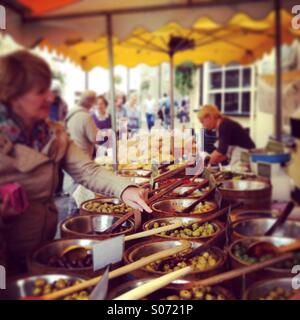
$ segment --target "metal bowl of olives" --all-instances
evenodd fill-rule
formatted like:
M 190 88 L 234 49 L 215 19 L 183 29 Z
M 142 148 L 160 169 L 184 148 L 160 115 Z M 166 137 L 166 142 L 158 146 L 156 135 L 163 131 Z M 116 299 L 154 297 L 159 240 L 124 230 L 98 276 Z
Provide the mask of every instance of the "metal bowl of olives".
M 123 225 L 116 229 L 113 233 L 102 235 L 101 233 L 107 229 L 120 218 L 120 215 L 91 215 L 82 215 L 69 218 L 62 222 L 61 227 L 61 234 L 63 238 L 89 238 L 103 240 L 112 237 L 112 236 L 125 235 L 132 233 L 134 230 L 134 222 L 130 219 L 123 223 Z
M 193 262 L 188 261 L 182 262 L 173 268 L 168 268 L 168 264 L 162 266 L 164 271 L 156 269 L 160 261 L 155 262 L 140 269 L 132 272 L 132 274 L 135 278 L 146 277 L 158 277 L 169 272 L 182 268 L 193 263 L 197 266 L 193 272 L 185 277 L 184 279 L 191 281 L 208 277 L 213 275 L 223 270 L 225 265 L 226 257 L 222 250 L 216 247 L 212 247 L 202 254 L 201 255 L 201 260 L 200 257 L 193 258 Z M 125 263 L 132 263 L 144 257 L 164 250 L 182 245 L 182 241 L 178 240 L 156 240 L 158 241 L 148 240 L 148 241 L 137 243 L 125 251 L 124 258 Z M 190 241 L 191 249 L 201 246 L 202 243 Z M 174 283 L 179 283 L 181 279 L 179 279 Z
M 216 211 L 217 207 L 216 203 L 209 201 L 205 201 L 197 205 L 192 212 L 188 213 L 181 214 L 180 212 L 187 207 L 193 203 L 196 200 L 192 198 L 172 198 L 160 200 L 151 205 L 153 212 L 149 214 L 154 218 L 161 217 L 175 217 L 173 216 L 180 217 L 202 217 L 207 216 L 212 213 Z
M 92 246 L 101 242 L 101 240 L 83 239 L 59 239 L 48 243 L 35 250 L 28 258 L 28 268 L 30 273 L 35 274 L 56 273 L 60 273 L 82 275 L 88 277 L 92 277 L 96 275 L 101 274 L 103 270 L 93 271 L 93 260 L 91 252 Z M 82 249 L 80 254 L 71 259 L 64 256 L 63 253 L 72 248 L 78 248 L 78 247 Z
M 134 210 L 128 206 L 119 199 L 117 198 L 98 198 L 100 199 L 95 199 L 86 201 L 82 203 L 80 210 L 80 214 L 124 214 L 128 212 Z
M 63 289 L 79 283 L 86 279 L 80 277 L 63 274 L 46 274 L 42 275 L 20 278 L 10 282 L 8 282 L 6 290 L 2 290 L 0 294 L 1 299 L 6 300 L 17 300 L 22 299 L 28 297 L 39 297 L 43 295 L 49 294 L 55 291 Z M 63 298 L 63 300 L 87 300 L 90 293 L 90 289 L 82 291 Z
M 223 224 L 217 221 L 213 221 L 201 225 L 201 218 L 196 218 L 180 217 L 176 218 L 171 217 L 167 218 L 159 218 L 151 220 L 147 222 L 143 225 L 143 230 L 148 230 L 153 229 L 171 224 L 180 220 L 183 226 L 183 227 L 153 236 L 157 238 L 167 239 L 171 239 L 176 240 L 181 239 L 204 242 L 217 234 L 223 230 L 224 228 Z
M 254 258 L 247 255 L 247 249 L 249 245 L 256 241 L 268 241 L 277 246 L 287 245 L 295 241 L 295 239 L 284 237 L 276 237 L 261 237 L 245 238 L 237 240 L 230 245 L 228 252 L 232 268 L 238 268 L 244 266 L 246 266 L 269 259 L 271 256 L 267 255 L 263 256 L 259 259 Z M 261 271 L 254 272 L 248 276 L 251 280 L 257 280 L 290 276 L 291 267 L 300 263 L 300 252 L 295 252 L 293 259 L 282 262 L 281 263 L 265 269 Z
M 283 277 L 285 278 L 280 278 L 260 281 L 255 283 L 247 289 L 244 296 L 244 300 L 287 300 L 297 292 L 292 287 L 292 277 Z
M 224 288 L 219 286 L 209 287 L 194 287 L 190 289 L 186 289 L 184 286 L 186 281 L 182 280 L 182 283 L 177 285 L 171 284 L 155 292 L 144 298 L 144 300 L 235 300 L 234 296 L 230 292 Z M 126 282 L 113 289 L 109 294 L 108 299 L 111 300 L 150 281 L 154 278 L 143 278 Z
M 247 237 L 252 237 L 263 236 L 268 229 L 275 223 L 276 219 L 274 218 L 252 218 L 250 219 L 246 219 L 239 221 L 237 221 L 231 224 L 232 234 L 232 239 L 239 239 Z M 278 237 L 300 239 L 300 222 L 288 220 L 273 234 L 274 237 Z

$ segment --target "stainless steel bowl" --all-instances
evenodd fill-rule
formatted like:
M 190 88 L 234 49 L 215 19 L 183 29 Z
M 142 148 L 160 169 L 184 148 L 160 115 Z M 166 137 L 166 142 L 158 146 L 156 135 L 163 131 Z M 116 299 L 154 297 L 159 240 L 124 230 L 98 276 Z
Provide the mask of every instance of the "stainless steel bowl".
M 96 198 L 98 199 L 94 199 L 83 202 L 80 209 L 80 214 L 108 214 L 104 212 L 99 212 L 88 208 L 90 203 L 92 202 L 93 204 L 94 202 L 101 203 L 106 203 L 116 205 L 124 204 L 123 203 L 120 199 L 116 198 Z M 117 212 L 112 212 L 112 214 L 116 213 Z
M 292 283 L 292 278 L 286 277 L 285 278 L 281 278 L 273 279 L 262 281 L 255 283 L 247 289 L 244 296 L 244 300 L 259 300 L 263 297 L 267 295 L 270 291 L 275 289 L 278 288 L 282 288 L 288 292 L 293 292 Z
M 158 216 L 163 217 L 168 217 L 172 216 L 185 217 L 183 216 L 192 217 L 201 217 L 206 216 L 212 213 L 217 209 L 217 205 L 213 202 L 209 201 L 206 201 L 206 203 L 210 204 L 212 208 L 212 209 L 204 213 L 197 213 L 197 210 L 199 210 L 201 206 L 201 204 L 197 205 L 191 213 L 181 214 L 180 211 L 192 204 L 195 200 L 196 199 L 188 198 L 169 198 L 171 199 L 166 199 L 158 201 L 153 204 L 152 205 L 153 213 L 149 215 L 156 217 Z
M 223 181 L 221 187 L 220 185 L 220 190 L 233 191 L 257 191 L 262 190 L 269 187 L 270 186 L 266 183 L 261 181 L 243 180 L 225 180 L 227 181 Z
M 17 300 L 28 297 L 33 296 L 33 291 L 35 287 L 35 281 L 39 279 L 47 280 L 47 283 L 51 284 L 60 279 L 76 281 L 77 280 L 85 280 L 84 278 L 80 277 L 63 274 L 44 274 L 46 275 L 30 276 L 32 277 L 21 278 L 8 283 L 6 290 L 0 291 L 0 298 L 4 300 Z
M 168 218 L 159 218 L 151 220 L 147 222 L 143 225 L 143 230 L 147 230 L 152 229 L 154 224 L 157 223 L 161 224 L 162 223 L 171 224 L 177 222 L 175 221 L 179 221 L 183 224 L 201 223 L 202 219 L 201 218 L 185 217 L 170 217 Z M 207 240 L 214 236 L 220 232 L 224 229 L 224 227 L 220 222 L 216 221 L 212 221 L 209 223 L 213 224 L 214 228 L 215 228 L 215 232 L 210 236 L 190 237 L 184 238 L 184 240 L 198 241 L 202 242 Z M 158 234 L 153 236 L 157 238 L 168 239 L 179 240 L 183 238 L 168 236 L 166 234 L 166 236 Z
M 280 246 L 290 244 L 296 240 L 291 238 L 269 237 L 252 237 L 250 238 L 245 238 L 234 241 L 229 247 L 227 251 L 228 251 L 228 255 L 230 263 L 232 269 L 236 269 L 242 267 L 249 266 L 249 263 L 239 258 L 234 255 L 234 247 L 238 244 L 243 244 L 246 246 L 256 241 L 269 241 L 275 245 Z M 291 267 L 287 268 L 283 268 L 280 264 L 280 266 L 274 265 L 271 267 L 265 268 L 265 269 L 250 273 L 246 277 L 246 285 L 247 287 L 258 281 L 262 280 L 273 279 L 284 277 L 289 277 L 291 274 Z M 240 284 L 238 278 L 233 282 L 235 282 Z
M 233 233 L 233 238 L 254 237 L 259 236 L 263 236 L 266 231 L 275 223 L 276 219 L 274 218 L 257 218 L 253 219 L 246 219 L 239 221 L 234 222 L 231 226 Z M 274 237 L 282 237 L 300 239 L 300 222 L 294 221 L 286 221 L 284 225 L 273 234 Z
M 33 252 L 28 258 L 28 269 L 31 274 L 59 273 L 64 273 L 74 275 L 81 275 L 89 277 L 93 277 L 97 274 L 101 274 L 102 270 L 95 272 L 93 270 L 93 266 L 89 267 L 79 268 L 60 268 L 49 266 L 48 262 L 51 257 L 55 256 L 59 256 L 63 251 L 71 246 L 91 247 L 101 242 L 100 240 L 84 239 L 62 239 L 56 240 L 42 246 Z
M 186 192 L 193 189 L 196 186 L 194 185 L 190 185 L 188 186 L 181 186 L 174 189 L 170 194 L 170 196 L 179 197 L 180 197 L 186 193 L 184 192 Z M 189 198 L 194 197 L 192 198 L 202 196 L 205 194 L 205 191 L 200 190 L 196 189 L 195 191 L 188 195 Z
M 125 251 L 124 259 L 126 263 L 131 263 L 137 261 L 142 258 L 149 255 L 160 252 L 164 250 L 177 247 L 182 245 L 182 241 L 178 240 L 171 240 L 156 241 L 150 240 L 134 245 Z M 192 281 L 214 275 L 224 269 L 226 257 L 222 250 L 216 247 L 209 248 L 218 258 L 218 262 L 214 267 L 207 269 L 203 271 L 195 271 L 188 275 L 183 278 L 187 280 Z M 136 278 L 145 277 L 158 277 L 166 273 L 161 272 L 149 270 L 145 267 L 138 270 L 131 272 Z M 199 247 L 202 243 L 190 241 L 190 245 L 192 249 Z M 181 279 L 174 281 L 174 283 L 180 283 Z
M 270 210 L 232 210 L 232 211 L 229 216 L 230 217 L 230 221 L 233 223 L 237 221 L 248 219 L 259 218 L 275 218 L 279 215 L 277 213 L 273 212 Z
M 229 255 L 231 259 L 233 268 L 249 265 L 249 264 L 244 261 L 239 259 L 234 255 L 233 251 L 234 247 L 238 244 L 241 244 L 247 246 L 252 243 L 256 241 L 266 241 L 270 242 L 276 246 L 280 246 L 287 245 L 292 243 L 296 240 L 295 239 L 286 237 L 276 237 L 272 236 L 274 237 L 253 237 L 245 238 L 237 240 L 230 245 L 229 248 Z M 273 266 L 265 269 L 268 270 L 272 271 L 276 273 L 284 273 L 289 272 L 290 274 L 290 268 L 286 269 L 282 268 L 280 268 L 277 266 Z
M 61 233 L 63 238 L 83 238 L 104 239 L 109 238 L 113 236 L 124 235 L 132 233 L 134 229 L 134 222 L 130 219 L 123 223 L 122 226 L 125 230 L 111 233 L 103 235 L 100 233 L 111 227 L 120 217 L 120 215 L 103 215 L 105 214 L 97 215 L 92 215 L 88 214 L 69 218 L 62 222 L 61 227 Z
M 178 295 L 180 290 L 185 290 L 185 284 L 190 283 L 183 279 L 180 284 L 174 284 L 172 283 L 165 287 L 160 289 L 146 297 L 143 299 L 150 300 L 157 300 L 166 298 L 169 295 Z M 129 291 L 139 287 L 144 284 L 154 279 L 155 278 L 146 278 L 138 279 L 126 282 L 120 285 L 115 288 L 109 293 L 108 300 L 111 300 Z M 220 286 L 212 287 L 212 292 L 216 294 L 223 294 L 226 300 L 235 300 L 234 296 L 227 290 Z

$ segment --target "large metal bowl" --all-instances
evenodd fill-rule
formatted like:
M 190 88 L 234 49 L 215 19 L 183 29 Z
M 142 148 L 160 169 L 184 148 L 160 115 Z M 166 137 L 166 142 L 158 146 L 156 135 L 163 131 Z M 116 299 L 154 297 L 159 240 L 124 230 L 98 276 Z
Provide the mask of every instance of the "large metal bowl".
M 182 280 L 182 283 L 178 284 L 174 284 L 172 283 L 165 287 L 160 289 L 146 297 L 143 299 L 150 300 L 158 300 L 166 298 L 169 295 L 178 295 L 180 290 L 185 290 L 185 284 L 189 282 Z M 109 293 L 108 300 L 111 300 L 129 291 L 139 287 L 149 281 L 153 280 L 153 278 L 141 278 L 143 279 L 138 279 L 126 282 L 120 285 L 115 288 Z M 234 296 L 230 292 L 224 288 L 219 286 L 212 287 L 212 292 L 216 294 L 221 294 L 225 296 L 225 300 L 235 300 Z
M 253 237 L 251 238 L 247 238 L 239 239 L 233 242 L 227 249 L 230 267 L 233 269 L 249 266 L 249 264 L 242 260 L 237 258 L 234 254 L 233 248 L 238 244 L 248 244 L 257 241 L 269 241 L 277 246 L 286 245 L 291 243 L 296 240 L 290 238 L 268 237 Z M 260 270 L 246 275 L 244 279 L 246 288 L 250 286 L 254 283 L 260 281 L 270 279 L 275 279 L 285 277 L 290 277 L 291 273 L 291 268 L 285 269 L 277 265 Z M 235 294 L 238 296 L 243 296 L 244 292 L 241 291 L 242 283 L 242 277 L 238 277 L 232 281 L 233 288 L 235 288 Z
M 269 187 L 270 186 L 266 183 L 261 181 L 245 180 L 225 180 L 220 187 L 220 190 L 233 191 L 247 191 L 247 192 L 251 191 L 255 191 L 264 190 L 264 189 Z
M 61 273 L 84 276 L 88 277 L 92 277 L 99 274 L 102 274 L 103 270 L 99 270 L 96 272 L 93 271 L 93 266 L 89 267 L 79 268 L 61 268 L 49 266 L 48 262 L 50 258 L 54 256 L 58 256 L 66 249 L 72 246 L 90 247 L 101 242 L 100 240 L 84 239 L 61 239 L 59 240 L 55 240 L 44 245 L 39 248 L 32 253 L 28 258 L 28 269 L 31 274 Z
M 164 241 L 158 241 L 149 240 L 144 242 L 136 244 L 131 247 L 125 251 L 124 260 L 126 264 L 131 263 L 137 261 L 142 258 L 161 251 L 164 250 L 177 247 L 182 245 L 182 241 L 178 240 Z M 199 279 L 202 279 L 220 272 L 224 269 L 225 264 L 226 260 L 226 256 L 221 249 L 215 247 L 209 248 L 219 257 L 218 262 L 215 266 L 204 271 L 195 271 L 188 275 L 183 278 L 187 280 L 192 281 Z M 150 271 L 145 267 L 138 270 L 132 272 L 132 275 L 136 278 L 147 277 L 157 277 L 161 276 L 166 273 L 155 271 Z M 191 248 L 196 248 L 202 245 L 198 242 L 190 242 Z M 179 279 L 173 282 L 178 284 L 183 279 Z
M 159 217 L 175 217 L 173 216 L 180 217 L 206 217 L 216 211 L 217 207 L 216 203 L 209 201 L 205 201 L 212 206 L 212 209 L 204 213 L 196 213 L 201 206 L 201 204 L 196 206 L 193 212 L 189 213 L 181 214 L 180 211 L 192 204 L 196 200 L 191 198 L 172 198 L 160 200 L 151 205 L 153 212 L 149 215 L 154 218 Z
M 234 247 L 238 244 L 248 245 L 256 241 L 268 241 L 277 246 L 287 245 L 294 242 L 296 240 L 292 238 L 282 237 L 253 237 L 249 238 L 245 238 L 241 239 L 235 241 L 229 246 L 228 251 L 230 262 L 233 269 L 250 265 L 242 260 L 237 258 L 234 254 Z M 278 266 L 273 266 L 265 269 L 261 271 L 254 272 L 247 276 L 250 282 L 256 281 L 264 279 L 283 277 L 290 276 L 291 268 L 286 268 L 276 265 Z
M 80 214 L 86 215 L 87 214 L 99 214 L 97 215 L 104 214 L 109 214 L 104 212 L 100 212 L 93 210 L 89 209 L 88 207 L 91 202 L 94 203 L 94 202 L 101 203 L 106 203 L 116 205 L 124 204 L 123 203 L 120 199 L 116 198 L 96 198 L 98 199 L 94 199 L 88 200 L 82 203 L 80 210 Z M 119 213 L 113 212 L 110 214 L 117 214 Z
M 116 230 L 116 232 L 111 233 L 103 235 L 100 234 L 111 226 L 122 216 L 118 215 L 90 215 L 88 214 L 69 218 L 63 221 L 61 225 L 61 233 L 63 238 L 86 238 L 97 239 L 101 240 L 109 238 L 113 236 L 124 235 L 131 234 L 134 230 L 134 222 L 130 219 L 123 223 L 121 227 L 126 228 L 124 231 Z
M 154 224 L 157 223 L 161 224 L 162 223 L 171 224 L 176 222 L 177 221 L 181 221 L 182 224 L 187 224 L 198 223 L 200 224 L 202 220 L 201 218 L 178 217 L 174 218 L 175 217 L 170 217 L 168 218 L 159 218 L 151 220 L 147 222 L 143 225 L 143 230 L 147 230 L 152 229 Z M 215 236 L 223 230 L 224 228 L 223 224 L 215 220 L 210 222 L 214 227 L 216 231 L 210 236 L 206 237 L 202 236 L 198 237 L 189 237 L 183 239 L 192 241 L 201 242 L 201 243 L 208 240 L 212 237 Z M 179 240 L 183 238 L 181 238 L 164 235 L 157 234 L 157 235 L 152 236 L 156 238 L 166 239 Z
M 284 277 L 286 278 L 282 278 L 266 280 L 254 283 L 252 286 L 247 289 L 244 296 L 244 300 L 261 300 L 261 298 L 267 295 L 270 291 L 275 289 L 278 288 L 282 288 L 288 292 L 293 292 L 292 283 L 292 278 L 290 277 Z
M 238 239 L 248 237 L 264 236 L 265 232 L 275 223 L 276 219 L 272 218 L 257 218 L 253 219 L 246 219 L 239 221 L 237 221 L 231 224 L 232 234 L 232 239 Z M 283 226 L 278 229 L 273 235 L 275 237 L 282 237 L 298 239 L 300 238 L 300 222 L 294 221 L 286 221 Z
M 4 300 L 18 300 L 24 298 L 33 296 L 33 291 L 35 287 L 35 281 L 39 279 L 47 280 L 47 283 L 51 284 L 60 279 L 76 281 L 77 280 L 86 280 L 82 277 L 79 277 L 70 275 L 62 274 L 46 274 L 44 275 L 40 275 L 17 279 L 8 283 L 6 290 L 0 291 L 0 298 Z
M 243 208 L 253 210 L 269 210 L 271 203 L 272 189 L 271 185 L 267 183 L 262 181 L 252 180 L 228 180 L 223 182 L 220 187 L 220 191 L 224 200 L 232 200 L 239 201 L 243 203 Z
M 232 223 L 238 221 L 247 219 L 260 218 L 275 218 L 279 215 L 277 213 L 270 210 L 232 210 L 232 211 L 229 215 L 230 220 Z

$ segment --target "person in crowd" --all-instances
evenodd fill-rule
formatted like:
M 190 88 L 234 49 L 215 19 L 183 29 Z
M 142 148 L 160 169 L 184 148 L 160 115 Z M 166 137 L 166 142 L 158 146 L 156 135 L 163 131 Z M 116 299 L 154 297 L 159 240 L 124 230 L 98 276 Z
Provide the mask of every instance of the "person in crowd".
M 137 98 L 136 94 L 132 94 L 128 102 L 126 111 L 127 113 L 128 126 L 128 130 L 131 135 L 135 133 L 140 129 L 141 125 L 141 114 L 137 105 Z
M 187 123 L 189 120 L 189 101 L 187 97 L 186 97 L 182 99 L 180 108 L 178 113 L 178 117 L 181 124 L 183 123 Z
M 163 99 L 163 103 L 162 101 L 163 108 L 164 126 L 167 130 L 168 129 L 171 123 L 171 109 L 170 111 L 171 106 L 170 99 L 166 92 L 165 94 L 164 92 Z
M 65 119 L 68 111 L 68 108 L 66 103 L 62 97 L 61 94 L 61 87 L 59 82 L 57 81 L 53 81 L 52 84 L 51 90 L 54 96 L 54 100 L 50 107 L 49 118 L 50 120 L 60 122 L 64 122 Z
M 119 120 L 127 117 L 126 109 L 125 104 L 126 106 L 126 99 L 125 95 L 119 94 L 121 95 L 117 95 L 115 100 L 116 114 L 116 119 Z
M 95 106 L 91 114 L 92 114 L 93 119 L 98 130 L 97 139 L 97 144 L 102 145 L 103 145 L 107 142 L 109 137 L 111 133 L 112 125 L 112 120 L 111 115 L 108 111 L 108 102 L 105 97 L 106 96 L 101 95 L 97 97 L 97 101 Z M 106 145 L 107 148 L 110 145 Z
M 93 153 L 94 154 L 97 132 L 97 128 L 95 123 L 90 113 L 91 109 L 95 105 L 96 101 L 96 92 L 88 90 L 83 92 L 80 99 L 79 104 L 69 112 L 66 118 L 66 127 L 69 134 L 72 140 L 85 152 L 92 158 Z
M 153 126 L 155 125 L 155 120 L 156 108 L 157 108 L 155 99 L 149 94 L 146 99 L 145 102 L 146 119 L 148 128 L 149 132 Z
M 94 121 L 97 128 L 101 130 L 107 129 L 111 129 L 112 127 L 112 120 L 111 115 L 108 111 L 108 102 L 104 96 L 102 95 L 101 95 L 97 97 L 97 100 L 96 105 L 92 112 L 92 116 Z
M 23 190 L 28 200 L 28 206 L 21 212 L 15 210 L 8 200 L 8 195 L 1 193 L 0 208 L 0 219 L 1 251 L 5 250 L 4 255 L 0 252 L 1 265 L 5 264 L 8 275 L 26 272 L 26 256 L 35 249 L 53 238 L 57 230 L 58 214 L 53 200 L 58 178 L 58 171 L 60 166 L 71 175 L 76 181 L 94 192 L 105 194 L 109 197 L 117 197 L 133 208 L 150 212 L 151 210 L 145 202 L 146 194 L 144 190 L 136 186 L 128 179 L 108 172 L 91 160 L 90 155 L 70 139 L 63 126 L 48 119 L 50 106 L 53 101 L 53 95 L 50 90 L 52 73 L 48 65 L 42 58 L 22 50 L 0 57 L 0 185 L 2 190 L 11 183 L 17 183 Z
M 213 165 L 217 164 L 230 159 L 232 160 L 237 158 L 237 154 L 240 153 L 241 149 L 247 149 L 247 150 L 255 148 L 255 144 L 250 137 L 246 130 L 238 123 L 224 116 L 215 105 L 206 105 L 201 107 L 198 113 L 198 118 L 204 128 L 209 130 L 216 129 L 217 131 L 218 143 L 218 147 L 210 154 L 210 158 L 209 162 Z

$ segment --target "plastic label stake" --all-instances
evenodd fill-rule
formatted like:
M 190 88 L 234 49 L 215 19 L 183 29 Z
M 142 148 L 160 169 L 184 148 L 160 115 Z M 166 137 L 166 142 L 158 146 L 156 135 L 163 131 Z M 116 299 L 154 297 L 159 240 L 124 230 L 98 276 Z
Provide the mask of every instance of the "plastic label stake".
M 100 243 L 93 246 L 93 270 L 96 271 L 103 268 L 108 265 L 121 261 L 123 257 L 124 245 L 124 235 L 116 237 L 100 242 Z
M 90 295 L 89 300 L 105 300 L 106 298 L 108 288 L 109 278 L 109 266 L 108 266 L 102 276 L 101 279 L 94 289 Z

